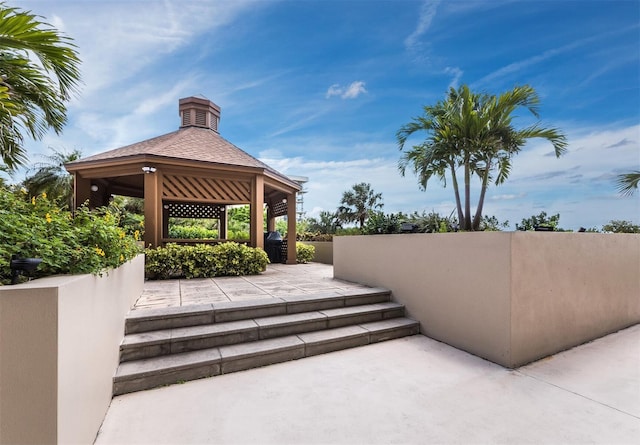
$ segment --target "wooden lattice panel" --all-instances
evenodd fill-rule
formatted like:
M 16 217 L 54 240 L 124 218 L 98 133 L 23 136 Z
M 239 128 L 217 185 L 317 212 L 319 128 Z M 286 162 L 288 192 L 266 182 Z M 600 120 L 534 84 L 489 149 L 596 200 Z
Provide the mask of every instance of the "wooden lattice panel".
M 285 202 L 280 202 L 282 201 L 272 204 L 271 209 L 274 217 L 287 215 L 287 203 Z
M 250 203 L 251 189 L 250 181 L 241 181 L 228 179 L 165 175 L 163 179 L 163 198 L 182 198 L 198 200 L 212 200 L 233 203 Z
M 188 218 L 220 219 L 220 216 L 224 210 L 225 206 L 207 204 L 189 203 L 169 203 L 166 204 L 169 217 Z

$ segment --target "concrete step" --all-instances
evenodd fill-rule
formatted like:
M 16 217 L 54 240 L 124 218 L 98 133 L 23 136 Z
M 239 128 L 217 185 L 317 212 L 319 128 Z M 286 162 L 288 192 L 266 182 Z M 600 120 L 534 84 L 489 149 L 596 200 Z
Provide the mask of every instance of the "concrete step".
M 125 334 L 130 334 L 209 324 L 299 313 L 385 302 L 390 301 L 390 293 L 387 289 L 363 287 L 340 294 L 308 294 L 239 302 L 230 302 L 155 309 L 136 309 L 131 311 L 125 322 Z
M 419 333 L 419 323 L 413 320 L 401 317 L 327 329 L 247 342 L 167 355 L 121 363 L 114 378 L 114 395 L 149 389 L 159 386 L 239 371 L 344 349 Z
M 203 349 L 225 346 L 285 336 L 384 320 L 404 316 L 404 306 L 389 301 L 381 303 L 375 303 L 304 312 L 295 312 L 290 314 L 201 325 L 159 330 L 126 335 L 120 347 L 120 361 L 124 362 Z

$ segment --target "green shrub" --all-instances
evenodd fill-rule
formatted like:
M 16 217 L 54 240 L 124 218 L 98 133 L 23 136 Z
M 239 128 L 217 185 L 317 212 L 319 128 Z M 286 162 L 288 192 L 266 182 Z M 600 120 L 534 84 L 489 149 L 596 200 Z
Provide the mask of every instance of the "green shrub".
M 28 200 L 24 191 L 13 192 L 5 189 L 0 189 L 0 283 L 9 283 L 11 278 L 10 259 L 13 254 L 23 257 L 41 258 L 43 263 L 30 275 L 36 278 L 59 274 L 101 273 L 105 269 L 117 267 L 135 257 L 140 251 L 134 237 L 128 236 L 119 225 L 118 217 L 105 208 L 93 212 L 84 207 L 77 209 L 74 216 L 69 212 L 60 209 L 55 201 L 47 200 L 46 193 Z
M 329 242 L 333 240 L 333 234 L 328 234 L 317 232 L 304 232 L 298 235 L 298 241 L 308 241 Z
M 179 239 L 218 239 L 218 231 L 204 227 L 194 226 L 187 226 L 178 225 L 174 226 L 169 226 L 169 237 Z
M 371 211 L 362 232 L 367 235 L 384 234 L 389 234 L 400 233 L 400 216 L 393 214 L 385 214 L 382 212 L 375 212 Z
M 153 279 L 166 279 L 175 277 L 196 278 L 203 278 L 221 276 L 255 275 L 263 272 L 269 262 L 266 252 L 261 249 L 252 248 L 245 245 L 232 242 L 227 242 L 214 245 L 198 244 L 194 246 L 186 246 L 170 243 L 163 247 L 146 250 L 145 267 L 147 277 Z
M 297 241 L 296 245 L 297 263 L 308 263 L 314 259 L 315 251 L 315 247 L 311 245 L 304 244 Z

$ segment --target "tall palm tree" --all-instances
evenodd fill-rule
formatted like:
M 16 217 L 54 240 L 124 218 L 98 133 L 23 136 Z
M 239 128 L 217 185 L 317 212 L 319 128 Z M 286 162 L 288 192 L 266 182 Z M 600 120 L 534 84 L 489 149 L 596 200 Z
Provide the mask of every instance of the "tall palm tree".
M 375 193 L 372 189 L 370 184 L 366 183 L 360 183 L 352 186 L 352 189 L 344 192 L 341 201 L 341 205 L 338 209 L 338 217 L 341 221 L 348 222 L 358 222 L 361 230 L 364 226 L 364 223 L 368 216 L 370 211 L 377 209 L 382 209 L 383 206 L 381 193 Z
M 60 134 L 66 122 L 66 103 L 77 90 L 80 79 L 79 65 L 80 61 L 76 48 L 71 39 L 62 35 L 50 25 L 42 21 L 30 12 L 0 4 L 0 158 L 8 169 L 13 170 L 27 161 L 26 153 L 23 147 L 24 132 L 34 139 L 41 139 L 49 128 Z
M 23 183 L 28 192 L 28 196 L 35 196 L 45 192 L 50 198 L 58 200 L 62 204 L 66 204 L 68 208 L 72 208 L 73 202 L 73 176 L 66 171 L 64 164 L 77 160 L 81 158 L 81 151 L 76 149 L 69 153 L 52 149 L 53 155 L 42 155 L 46 160 L 36 164 L 27 171 L 27 176 Z
M 512 159 L 531 138 L 545 138 L 553 144 L 556 156 L 562 155 L 566 150 L 566 138 L 558 129 L 541 127 L 538 123 L 518 130 L 512 125 L 513 113 L 519 107 L 526 107 L 534 116 L 538 117 L 539 97 L 531 86 L 518 86 L 497 96 L 474 93 L 465 84 L 457 90 L 451 88 L 446 98 L 435 105 L 424 107 L 424 115 L 401 127 L 396 134 L 400 150 L 404 150 L 407 139 L 417 131 L 427 131 L 427 140 L 403 153 L 399 162 L 399 170 L 403 176 L 408 166 L 412 166 L 419 179 L 420 186 L 425 190 L 428 179 L 434 175 L 442 180 L 446 187 L 446 173 L 451 174 L 456 201 L 459 223 L 462 230 L 479 230 L 485 196 L 490 180 L 499 186 L 507 179 L 510 172 Z M 471 179 L 475 174 L 480 179 L 481 187 L 475 214 L 471 217 Z M 457 170 L 463 168 L 464 200 L 460 195 Z
M 636 170 L 628 173 L 622 174 L 617 177 L 616 183 L 618 187 L 618 191 L 624 196 L 632 196 L 638 188 L 640 181 L 640 170 Z

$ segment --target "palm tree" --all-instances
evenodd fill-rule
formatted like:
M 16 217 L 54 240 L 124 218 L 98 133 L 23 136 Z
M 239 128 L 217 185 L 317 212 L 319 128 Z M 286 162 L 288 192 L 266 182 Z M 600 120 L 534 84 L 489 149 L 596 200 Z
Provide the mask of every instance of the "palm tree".
M 424 115 L 401 127 L 396 134 L 400 150 L 404 150 L 407 139 L 417 131 L 427 131 L 427 140 L 403 153 L 399 162 L 399 169 L 403 177 L 408 166 L 412 166 L 419 179 L 421 188 L 426 189 L 427 181 L 434 175 L 443 181 L 446 187 L 446 173 L 451 175 L 456 202 L 458 218 L 462 230 L 479 230 L 485 196 L 490 180 L 499 186 L 507 179 L 511 169 L 511 160 L 531 138 L 545 138 L 553 144 L 556 156 L 562 155 L 566 149 L 566 138 L 558 129 L 541 127 L 538 123 L 518 130 L 512 124 L 512 114 L 519 107 L 526 107 L 535 117 L 539 117 L 538 112 L 539 99 L 534 89 L 528 85 L 517 87 L 498 96 L 474 93 L 465 84 L 457 90 L 451 88 L 445 100 L 439 102 L 434 106 L 424 106 Z M 479 176 L 481 184 L 480 192 L 475 214 L 471 217 L 471 179 L 473 175 Z M 463 168 L 464 200 L 461 198 L 457 173 L 459 168 Z
M 341 205 L 338 209 L 338 217 L 341 221 L 348 222 L 359 222 L 360 229 L 364 228 L 364 223 L 368 216 L 370 211 L 377 209 L 382 209 L 383 206 L 381 193 L 376 193 L 371 189 L 371 185 L 367 183 L 360 183 L 352 186 L 352 189 L 344 192 L 341 201 Z
M 68 37 L 62 35 L 50 25 L 40 21 L 38 17 L 28 12 L 0 4 L 0 157 L 8 169 L 13 170 L 26 163 L 27 159 L 23 144 L 23 132 L 35 139 L 42 139 L 48 129 L 53 129 L 56 133 L 60 134 L 67 120 L 65 104 L 77 90 L 77 86 L 80 80 L 79 66 L 80 62 L 76 48 Z M 37 61 L 30 60 L 34 55 Z
M 28 196 L 35 196 L 45 192 L 50 198 L 55 199 L 71 208 L 73 204 L 73 176 L 66 171 L 64 164 L 77 160 L 81 158 L 81 151 L 76 149 L 69 153 L 52 149 L 53 155 L 42 155 L 47 161 L 36 164 L 28 170 L 27 175 L 23 183 L 28 192 Z
M 638 188 L 640 181 L 640 170 L 636 170 L 628 173 L 622 174 L 617 177 L 616 183 L 618 187 L 618 191 L 624 196 L 632 196 Z

